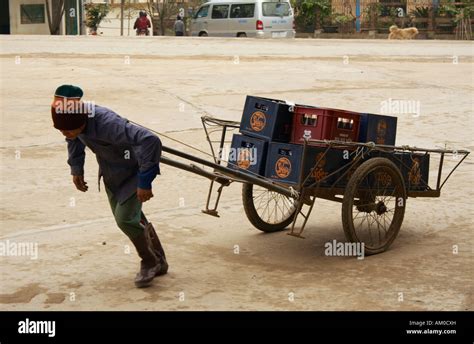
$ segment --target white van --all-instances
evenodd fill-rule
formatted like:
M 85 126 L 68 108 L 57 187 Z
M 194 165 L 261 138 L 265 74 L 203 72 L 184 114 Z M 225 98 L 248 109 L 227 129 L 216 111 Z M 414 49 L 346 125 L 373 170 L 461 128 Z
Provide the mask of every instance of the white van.
M 191 36 L 243 37 L 274 38 L 294 38 L 295 36 L 293 11 L 288 0 L 213 0 L 202 5 L 195 14 L 191 22 Z

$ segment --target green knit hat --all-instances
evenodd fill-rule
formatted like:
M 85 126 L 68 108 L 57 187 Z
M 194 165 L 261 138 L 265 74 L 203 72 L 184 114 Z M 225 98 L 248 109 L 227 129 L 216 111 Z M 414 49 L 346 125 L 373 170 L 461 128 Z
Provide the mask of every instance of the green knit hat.
M 62 85 L 57 88 L 55 92 L 55 96 L 59 97 L 72 98 L 82 98 L 83 94 L 83 92 L 81 88 L 77 86 L 71 85 Z

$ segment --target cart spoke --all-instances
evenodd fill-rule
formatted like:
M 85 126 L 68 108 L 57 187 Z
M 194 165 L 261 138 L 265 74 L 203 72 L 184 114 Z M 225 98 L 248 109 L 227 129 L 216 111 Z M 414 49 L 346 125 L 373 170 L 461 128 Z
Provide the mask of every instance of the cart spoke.
M 350 240 L 364 242 L 366 248 L 371 252 L 376 253 L 385 250 L 387 246 L 398 232 L 400 224 L 399 223 L 403 217 L 404 207 L 399 207 L 397 204 L 398 197 L 404 197 L 403 182 L 398 171 L 396 171 L 395 166 L 388 159 L 380 158 L 374 158 L 360 165 L 365 167 L 364 172 L 359 171 L 359 179 L 354 180 L 350 193 L 349 214 L 350 218 L 349 226 L 345 226 L 344 229 Z M 345 192 L 345 201 L 349 193 Z M 398 220 L 398 225 L 393 223 Z
M 292 218 L 295 210 L 295 202 L 290 198 L 281 194 L 258 187 L 254 185 L 253 188 L 252 198 L 255 209 L 259 217 L 268 224 L 278 224 L 291 218 Z

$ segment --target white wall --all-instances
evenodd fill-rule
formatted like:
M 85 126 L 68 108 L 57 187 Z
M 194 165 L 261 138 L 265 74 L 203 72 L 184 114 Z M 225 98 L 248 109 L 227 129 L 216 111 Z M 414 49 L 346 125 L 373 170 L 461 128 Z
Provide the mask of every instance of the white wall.
M 47 23 L 46 6 L 45 7 L 45 23 L 39 24 L 21 24 L 21 19 L 20 4 L 41 4 L 45 5 L 45 0 L 10 0 L 9 6 L 10 16 L 10 24 L 11 34 L 50 34 L 49 28 Z
M 120 36 L 120 7 L 113 7 L 110 11 L 100 24 L 98 30 L 98 34 L 106 36 Z M 132 11 L 124 10 L 124 36 L 135 36 L 136 34 L 133 28 L 134 23 L 139 14 L 139 10 L 130 10 Z M 150 35 L 152 35 L 153 29 L 153 25 L 150 29 Z M 152 22 L 151 21 L 150 17 L 147 18 Z M 130 15 L 130 19 L 128 18 Z
M 45 12 L 45 23 L 39 24 L 21 24 L 20 4 L 45 4 L 45 0 L 10 0 L 10 24 L 11 34 L 44 34 L 49 35 L 50 33 L 47 21 L 47 17 Z M 108 14 L 103 20 L 99 26 L 98 33 L 107 36 L 120 36 L 120 7 L 113 7 Z M 134 23 L 138 15 L 139 10 L 124 10 L 124 36 L 135 36 L 135 32 L 133 28 Z M 61 32 L 64 33 L 64 17 L 60 28 Z M 104 0 L 93 0 L 94 3 L 104 3 Z M 140 0 L 136 2 L 146 2 L 146 0 Z M 150 36 L 153 31 L 151 26 L 150 31 Z M 90 2 L 90 0 L 85 0 L 85 2 Z M 89 30 L 86 28 L 87 34 Z M 116 3 L 121 1 L 115 1 Z M 133 5 L 133 0 L 131 2 Z

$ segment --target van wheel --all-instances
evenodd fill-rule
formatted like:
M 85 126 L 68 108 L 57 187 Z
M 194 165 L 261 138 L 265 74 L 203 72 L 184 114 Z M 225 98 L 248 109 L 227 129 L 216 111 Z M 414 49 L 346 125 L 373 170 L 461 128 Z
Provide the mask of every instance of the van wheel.
M 246 38 L 247 37 L 246 33 L 239 33 L 238 32 L 237 37 Z
M 200 32 L 199 36 L 202 37 L 208 37 L 208 34 L 205 32 Z

